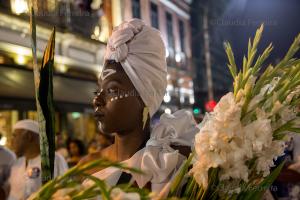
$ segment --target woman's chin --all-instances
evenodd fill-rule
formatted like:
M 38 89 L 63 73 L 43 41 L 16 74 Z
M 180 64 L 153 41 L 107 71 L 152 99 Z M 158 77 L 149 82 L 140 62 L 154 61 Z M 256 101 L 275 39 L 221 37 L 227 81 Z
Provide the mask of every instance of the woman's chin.
M 98 127 L 99 131 L 106 135 L 112 135 L 115 131 L 111 128 L 105 125 L 106 124 L 102 122 L 98 122 Z

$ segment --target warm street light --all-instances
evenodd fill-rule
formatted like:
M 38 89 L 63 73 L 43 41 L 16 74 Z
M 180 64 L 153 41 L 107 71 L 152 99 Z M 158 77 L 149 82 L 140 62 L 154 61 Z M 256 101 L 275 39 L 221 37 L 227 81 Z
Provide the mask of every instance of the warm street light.
M 20 14 L 28 12 L 28 6 L 26 1 L 24 0 L 12 0 L 11 3 L 12 12 L 13 12 L 18 15 L 20 15 Z

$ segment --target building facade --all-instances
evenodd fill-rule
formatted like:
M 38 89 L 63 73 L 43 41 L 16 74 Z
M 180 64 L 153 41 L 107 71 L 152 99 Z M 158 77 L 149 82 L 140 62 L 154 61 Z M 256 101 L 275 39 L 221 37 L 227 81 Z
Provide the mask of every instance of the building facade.
M 93 115 L 92 101 L 94 92 L 97 86 L 97 77 L 100 72 L 105 49 L 105 43 L 99 41 L 99 34 L 95 31 L 100 17 L 87 8 L 83 8 L 79 5 L 50 0 L 46 1 L 38 0 L 34 6 L 37 23 L 37 46 L 38 64 L 41 64 L 42 55 L 53 27 L 56 27 L 55 61 L 54 82 L 54 94 L 56 117 L 56 131 L 64 133 L 66 137 L 71 136 L 78 137 L 87 141 L 92 139 L 97 130 Z M 36 119 L 33 76 L 32 67 L 31 38 L 29 23 L 28 1 L 24 0 L 12 0 L 10 1 L 0 1 L 0 130 L 1 134 L 9 139 L 13 124 L 18 120 L 26 118 Z M 92 39 L 97 36 L 98 40 Z
M 225 94 L 232 89 L 232 78 L 226 65 L 227 61 L 227 57 L 222 43 L 229 38 L 223 36 L 224 30 L 223 26 L 218 26 L 218 19 L 220 19 L 227 5 L 227 0 L 217 1 L 211 1 L 199 0 L 197 1 L 193 1 L 191 5 L 192 29 L 192 44 L 193 64 L 197 70 L 196 70 L 194 82 L 195 102 L 194 107 L 202 114 L 207 111 L 206 105 L 210 101 L 209 96 L 209 91 L 207 69 L 207 65 L 205 61 L 205 55 L 209 50 L 210 57 L 211 75 L 213 99 L 216 103 Z M 207 18 L 208 20 L 207 27 L 204 26 L 204 10 L 207 9 Z M 209 44 L 209 49 L 205 49 L 205 39 Z M 205 30 L 209 36 L 209 38 L 205 38 Z
M 191 108 L 194 102 L 193 83 L 193 71 L 191 63 L 191 51 L 190 42 L 191 38 L 189 8 L 190 2 L 186 1 L 148 0 L 72 0 L 67 1 L 51 0 L 36 0 L 33 6 L 36 14 L 37 24 L 37 49 L 38 61 L 40 65 L 43 52 L 53 27 L 56 26 L 56 38 L 54 82 L 54 95 L 56 115 L 56 130 L 68 136 L 73 136 L 87 141 L 92 139 L 97 130 L 93 117 L 92 98 L 97 86 L 97 79 L 102 67 L 106 42 L 114 26 L 118 25 L 123 21 L 134 17 L 143 19 L 147 23 L 160 30 L 167 48 L 168 74 L 168 86 L 164 101 L 159 113 L 175 111 L 180 108 Z M 0 132 L 9 139 L 13 124 L 20 119 L 27 118 L 36 119 L 33 78 L 29 18 L 29 0 L 0 0 Z
M 160 30 L 166 47 L 166 56 L 168 67 L 168 84 L 167 89 L 161 109 L 158 115 L 164 112 L 173 112 L 181 108 L 191 109 L 194 103 L 193 77 L 195 71 L 192 66 L 191 57 L 191 39 L 190 16 L 190 7 L 191 1 L 185 0 L 112 0 L 113 16 L 112 21 L 113 27 L 119 24 L 124 20 L 128 20 L 132 18 L 139 18 L 145 21 L 149 25 Z

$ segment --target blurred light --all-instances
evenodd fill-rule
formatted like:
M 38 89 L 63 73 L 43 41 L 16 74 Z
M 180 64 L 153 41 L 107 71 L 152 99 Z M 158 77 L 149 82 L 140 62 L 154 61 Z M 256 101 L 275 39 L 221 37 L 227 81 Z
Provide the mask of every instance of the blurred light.
M 171 114 L 171 110 L 168 108 L 166 108 L 165 111 L 165 113 L 170 114 Z
M 189 100 L 190 104 L 194 104 L 195 102 L 195 100 L 193 96 L 190 96 Z
M 168 83 L 166 90 L 169 91 L 173 91 L 174 89 L 173 85 L 169 84 Z
M 26 64 L 26 60 L 24 56 L 22 55 L 17 55 L 15 59 L 15 62 L 20 65 L 25 65 Z
M 5 61 L 5 57 L 0 55 L 0 64 L 3 64 Z
M 181 60 L 181 56 L 178 52 L 175 57 L 175 61 L 179 63 Z
M 74 119 L 78 119 L 79 118 L 81 114 L 78 112 L 72 112 L 72 118 Z
M 166 102 L 167 103 L 171 101 L 171 97 L 168 93 L 166 94 L 165 94 L 164 98 L 164 102 Z
M 170 57 L 169 56 L 169 51 L 170 50 L 166 49 L 166 58 Z
M 194 108 L 193 111 L 194 114 L 196 115 L 200 113 L 200 109 L 198 108 Z
M 26 0 L 12 0 L 11 3 L 12 12 L 13 12 L 18 15 L 24 13 L 28 12 L 28 6 Z
M 215 106 L 217 105 L 216 101 L 212 100 L 211 100 L 207 102 L 206 101 L 205 108 L 208 112 L 212 112 L 213 111 Z
M 30 49 L 27 49 L 23 47 L 17 46 L 18 47 L 14 47 L 13 49 L 16 54 L 26 56 L 30 56 L 31 54 L 31 53 Z
M 191 89 L 181 87 L 180 90 L 179 88 L 180 93 L 186 94 L 193 95 L 193 90 Z
M 179 84 L 182 84 L 184 81 L 183 77 L 182 79 L 181 77 L 178 81 Z
M 58 64 L 57 66 L 57 70 L 62 73 L 66 73 L 68 69 L 68 67 L 66 65 L 62 64 Z
M 167 79 L 168 81 L 171 77 L 171 75 L 169 74 L 167 74 Z
M 185 99 L 183 95 L 181 95 L 180 98 L 180 103 L 184 103 L 185 101 Z
M 7 141 L 7 138 L 4 136 L 3 135 L 0 141 L 0 145 L 5 146 Z

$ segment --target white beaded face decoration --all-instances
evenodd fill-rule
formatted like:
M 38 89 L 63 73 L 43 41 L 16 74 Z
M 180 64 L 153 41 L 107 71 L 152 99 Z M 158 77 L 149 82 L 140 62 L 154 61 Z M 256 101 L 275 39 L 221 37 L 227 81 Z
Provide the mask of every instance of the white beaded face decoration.
M 100 77 L 102 81 L 106 79 L 107 77 L 111 76 L 111 75 L 116 73 L 116 70 L 114 69 L 104 69 L 102 72 L 101 77 Z
M 122 99 L 128 98 L 129 96 L 129 94 L 120 94 L 116 96 L 111 98 L 110 101 L 111 102 Z

